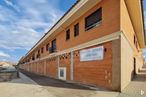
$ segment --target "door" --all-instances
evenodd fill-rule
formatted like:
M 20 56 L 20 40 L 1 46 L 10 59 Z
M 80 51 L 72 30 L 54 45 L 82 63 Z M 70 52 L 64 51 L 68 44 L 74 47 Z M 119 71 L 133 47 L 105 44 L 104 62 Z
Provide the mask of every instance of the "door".
M 59 67 L 59 71 L 58 74 L 59 72 L 58 76 L 59 74 L 59 79 L 64 80 L 66 80 L 66 67 Z

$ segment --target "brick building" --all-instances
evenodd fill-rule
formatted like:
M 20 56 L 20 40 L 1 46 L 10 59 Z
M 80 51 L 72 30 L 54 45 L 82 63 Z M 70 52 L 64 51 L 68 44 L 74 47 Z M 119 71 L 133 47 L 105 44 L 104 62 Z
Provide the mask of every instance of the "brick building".
M 120 91 L 127 86 L 133 77 L 134 74 L 137 73 L 144 63 L 141 49 L 145 47 L 144 17 L 143 16 L 143 0 L 78 0 L 66 14 L 41 38 L 33 47 L 19 62 L 20 68 L 34 73 L 51 77 L 67 81 L 80 83 L 89 85 L 100 86 L 108 89 Z

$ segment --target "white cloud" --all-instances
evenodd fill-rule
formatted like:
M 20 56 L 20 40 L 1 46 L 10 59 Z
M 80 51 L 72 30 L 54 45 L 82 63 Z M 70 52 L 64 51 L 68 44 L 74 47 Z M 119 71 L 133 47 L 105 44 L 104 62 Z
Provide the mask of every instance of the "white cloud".
M 6 6 L 0 4 L 0 60 L 18 60 L 16 55 L 8 55 L 7 53 L 3 53 L 8 50 L 11 52 L 19 50 L 28 50 L 41 38 L 44 33 L 46 33 L 63 14 L 64 12 L 60 11 L 58 7 L 59 0 L 2 0 L 5 2 Z
M 63 12 L 57 8 L 57 6 L 58 0 L 50 0 L 53 2 L 51 2 L 47 0 L 16 0 L 15 5 L 12 1 L 14 0 L 4 0 L 7 5 L 12 7 L 19 12 L 17 12 L 17 13 L 13 10 L 0 5 L 0 37 L 1 35 L 0 42 L 0 48 L 8 49 L 11 50 L 24 49 L 28 50 L 39 40 L 42 35 L 48 31 L 53 24 L 62 16 Z M 42 30 L 39 30 L 40 29 Z
M 11 2 L 11 0 L 4 0 L 7 5 L 12 7 L 13 8 L 17 11 L 19 12 L 20 11 L 18 7 Z
M 5 53 L 1 51 L 0 52 L 0 57 L 7 58 L 11 57 L 10 56 L 10 55 Z

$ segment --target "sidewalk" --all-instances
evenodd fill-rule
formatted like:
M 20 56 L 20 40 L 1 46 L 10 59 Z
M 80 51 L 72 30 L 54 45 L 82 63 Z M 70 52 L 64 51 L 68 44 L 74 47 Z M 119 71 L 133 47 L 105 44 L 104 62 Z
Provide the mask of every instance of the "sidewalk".
M 136 76 L 136 77 L 122 92 L 122 93 L 107 91 L 99 89 L 97 91 L 88 89 L 74 84 L 69 84 L 62 81 L 57 80 L 42 76 L 29 73 L 25 75 L 21 73 L 20 74 L 20 79 L 16 79 L 9 82 L 6 82 L 0 83 L 0 97 L 146 97 L 146 76 Z M 29 79 L 32 78 L 33 80 Z M 142 96 L 141 94 L 142 92 Z M 28 76 L 30 77 L 27 77 Z
M 63 81 L 58 80 L 43 76 L 28 72 L 24 71 L 22 72 L 33 80 L 38 84 L 42 86 L 52 94 L 56 96 L 57 97 L 116 97 L 120 94 L 117 92 L 106 91 L 103 89 L 98 88 L 97 90 L 93 90 L 83 86 L 71 83 L 67 83 Z
M 0 83 L 0 97 L 117 97 L 118 94 L 120 94 L 116 92 L 102 91 L 99 90 L 99 91 L 90 90 L 85 88 L 85 90 L 82 86 L 78 86 L 73 84 L 68 84 L 64 82 L 60 81 L 60 82 L 56 80 L 56 81 L 52 79 L 48 79 L 51 81 L 47 82 L 48 81 L 47 77 L 44 77 L 44 78 L 40 76 L 40 77 L 36 75 L 31 75 L 35 78 L 36 78 L 35 82 L 28 77 L 21 73 L 20 74 L 20 79 L 16 79 L 9 82 L 4 82 Z M 44 85 L 42 85 L 40 83 L 42 83 L 44 84 Z M 61 85 L 66 86 L 64 87 L 61 86 Z M 46 84 L 48 85 L 45 86 L 45 83 Z M 53 86 L 56 85 L 58 86 Z M 59 87 L 60 85 L 61 87 Z
M 46 89 L 42 88 L 42 86 L 38 85 L 33 81 L 31 79 L 20 73 L 20 77 L 21 77 L 20 79 L 16 79 L 9 82 L 6 82 L 0 83 L 0 97 L 56 97 L 54 96 L 47 91 Z
M 122 92 L 123 93 L 119 93 L 121 94 L 117 97 L 146 97 L 146 74 L 145 76 L 141 75 L 136 75 L 138 76 L 135 76 L 134 80 L 131 82 L 130 83 Z
M 42 86 L 46 89 L 52 94 L 58 97 L 146 97 L 146 76 L 141 76 L 139 75 L 135 76 L 134 80 L 132 80 L 129 84 L 121 93 L 117 92 L 106 91 L 104 90 L 98 89 L 97 91 L 86 89 L 85 89 L 82 87 L 71 84 L 67 84 L 67 83 L 56 80 L 46 77 L 42 76 L 27 72 L 24 72 L 25 74 L 34 80 L 38 84 Z M 144 95 L 143 93 L 144 91 Z M 142 92 L 142 96 L 141 94 Z

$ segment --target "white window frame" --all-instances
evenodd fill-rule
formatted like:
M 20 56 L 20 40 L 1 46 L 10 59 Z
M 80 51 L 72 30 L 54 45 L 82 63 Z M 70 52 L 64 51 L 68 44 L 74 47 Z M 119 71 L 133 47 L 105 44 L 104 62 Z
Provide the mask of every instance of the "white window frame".
M 59 79 L 64 80 L 66 80 L 66 67 L 59 67 L 59 70 L 58 75 Z M 63 70 L 64 72 L 64 77 L 61 77 L 60 75 L 60 71 Z

